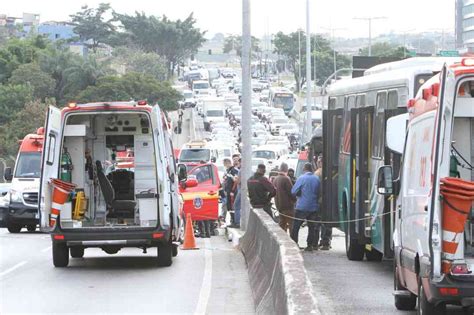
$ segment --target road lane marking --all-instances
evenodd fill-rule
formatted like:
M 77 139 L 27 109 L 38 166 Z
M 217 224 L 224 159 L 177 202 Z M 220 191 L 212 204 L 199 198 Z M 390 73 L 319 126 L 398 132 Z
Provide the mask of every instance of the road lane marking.
M 27 263 L 27 261 L 23 261 L 6 270 L 0 273 L 0 278 L 1 278 L 11 272 L 19 268 Z
M 194 314 L 206 314 L 207 307 L 210 296 L 212 285 L 212 250 L 209 249 L 211 244 L 209 239 L 204 240 L 205 246 L 204 244 L 205 265 L 203 278 L 201 287 L 198 302 Z
M 52 246 L 48 246 L 48 247 L 41 250 L 41 252 L 46 252 L 51 250 Z

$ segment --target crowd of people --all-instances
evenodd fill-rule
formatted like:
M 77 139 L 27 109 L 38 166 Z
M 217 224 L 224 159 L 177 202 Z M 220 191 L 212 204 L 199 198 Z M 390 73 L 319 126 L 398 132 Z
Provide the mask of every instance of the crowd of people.
M 286 163 L 281 163 L 277 173 L 270 177 L 266 177 L 266 165 L 259 164 L 256 171 L 247 181 L 248 189 L 248 195 L 252 208 L 262 208 L 270 217 L 274 218 L 272 207 L 274 203 L 277 211 L 280 226 L 298 245 L 299 231 L 304 223 L 308 227 L 307 244 L 304 251 L 323 250 L 331 249 L 332 228 L 321 223 L 321 208 L 320 210 L 322 191 L 322 165 L 321 157 L 316 160 L 315 167 L 310 163 L 304 164 L 303 173 L 298 179 L 294 178 L 294 171 L 290 169 Z M 231 223 L 229 227 L 240 228 L 240 223 L 240 155 L 234 155 L 232 162 L 229 158 L 224 160 L 224 165 L 226 169 L 226 174 L 222 193 L 225 200 L 223 207 L 224 219 L 228 210 L 231 215 Z

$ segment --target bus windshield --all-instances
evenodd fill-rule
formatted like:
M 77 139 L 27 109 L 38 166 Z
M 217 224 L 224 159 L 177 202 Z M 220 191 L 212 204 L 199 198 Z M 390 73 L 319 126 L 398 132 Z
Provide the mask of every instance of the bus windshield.
M 20 178 L 39 178 L 41 171 L 41 152 L 24 152 L 19 155 L 15 172 L 15 177 Z
M 292 108 L 294 104 L 294 99 L 292 94 L 275 94 L 274 99 L 273 97 L 273 102 L 276 107 L 282 107 L 286 109 Z
M 193 89 L 207 89 L 209 88 L 209 84 L 207 83 L 194 83 L 193 85 Z

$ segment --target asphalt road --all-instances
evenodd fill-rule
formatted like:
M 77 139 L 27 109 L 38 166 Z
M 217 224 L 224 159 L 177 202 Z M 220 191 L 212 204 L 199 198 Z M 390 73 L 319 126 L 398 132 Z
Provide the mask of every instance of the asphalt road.
M 86 249 L 83 259 L 71 259 L 68 268 L 54 268 L 52 263 L 51 242 L 48 234 L 23 232 L 19 234 L 9 234 L 6 229 L 0 229 L 0 314 L 27 313 L 51 314 L 56 313 L 95 314 L 165 313 L 194 314 L 253 314 L 255 310 L 245 261 L 240 251 L 236 249 L 222 236 L 216 236 L 209 239 L 197 239 L 199 250 L 185 251 L 180 250 L 171 267 L 156 268 L 156 249 L 149 249 L 147 254 L 143 254 L 141 249 L 124 249 L 114 255 L 109 255 L 98 249 Z M 177 148 L 189 138 L 189 110 L 185 115 L 183 133 L 175 137 Z
M 393 291 L 393 261 L 373 262 L 364 261 L 358 262 L 348 260 L 345 253 L 344 234 L 334 228 L 334 235 L 332 245 L 332 249 L 328 251 L 302 252 L 307 271 L 313 286 L 314 291 L 322 312 L 326 314 L 414 314 L 417 312 L 398 311 L 394 306 Z M 461 308 L 449 306 L 447 314 L 464 314 Z M 304 228 L 299 238 L 301 247 L 306 247 L 306 228 Z

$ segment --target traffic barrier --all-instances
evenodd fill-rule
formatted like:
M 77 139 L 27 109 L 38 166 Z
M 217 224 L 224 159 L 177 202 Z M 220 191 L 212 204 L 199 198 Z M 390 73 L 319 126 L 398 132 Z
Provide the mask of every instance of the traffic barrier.
M 262 209 L 251 209 L 247 229 L 240 241 L 240 247 L 245 257 L 248 267 L 249 277 L 257 313 L 262 314 L 320 314 L 315 296 L 314 297 L 312 286 L 303 263 L 303 258 L 297 245 Z
M 50 223 L 50 227 L 54 227 L 57 221 L 57 219 L 64 204 L 68 200 L 70 193 L 75 189 L 76 185 L 63 181 L 59 179 L 51 179 L 51 183 L 53 187 L 52 201 L 51 210 Z
M 459 242 L 460 242 L 463 235 L 466 221 L 471 209 L 472 203 L 474 200 L 474 183 L 455 178 L 448 178 L 450 177 L 441 179 L 442 184 L 440 189 L 440 193 L 442 196 L 443 207 L 442 220 L 443 236 L 442 249 L 448 259 L 452 259 L 457 250 Z
M 185 233 L 184 240 L 182 248 L 184 250 L 190 250 L 199 249 L 196 245 L 195 235 L 194 234 L 192 218 L 190 213 L 188 213 L 186 217 L 185 228 Z

